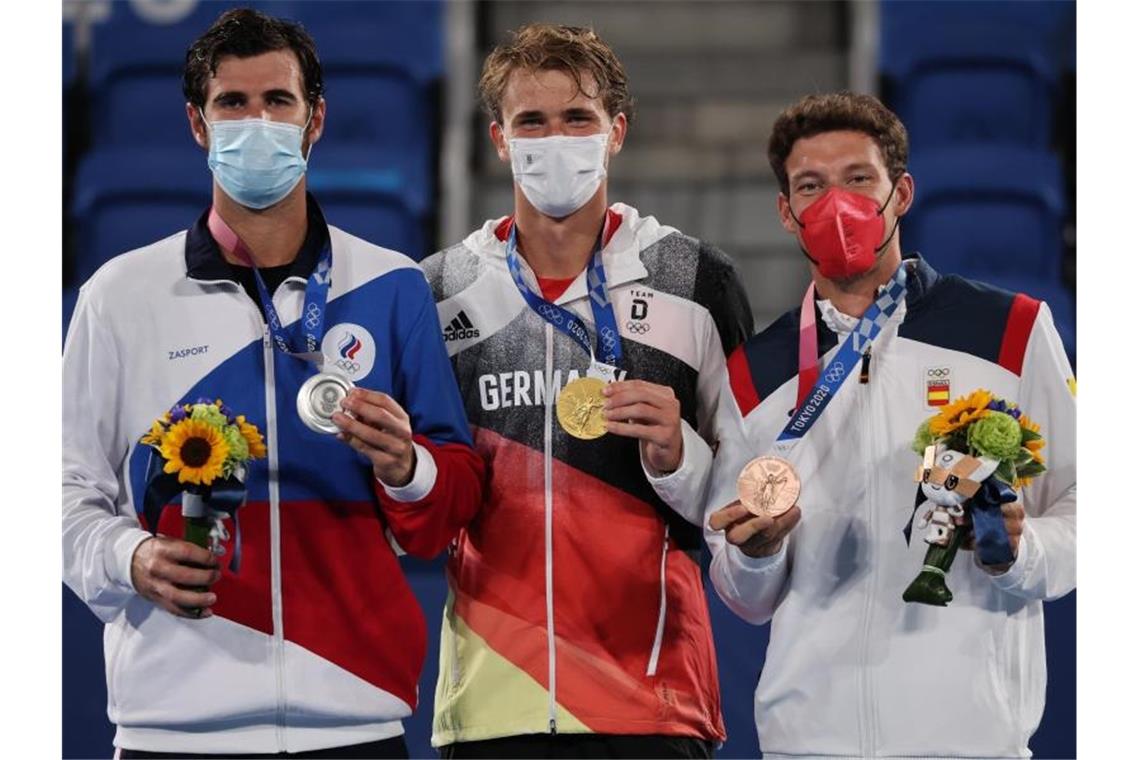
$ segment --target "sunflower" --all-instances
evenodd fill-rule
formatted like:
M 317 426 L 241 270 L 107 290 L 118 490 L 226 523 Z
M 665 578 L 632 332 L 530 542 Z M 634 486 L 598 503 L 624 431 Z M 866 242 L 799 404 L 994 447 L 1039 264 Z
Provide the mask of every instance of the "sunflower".
M 248 445 L 250 457 L 254 459 L 263 458 L 267 455 L 267 450 L 262 436 L 255 425 L 247 422 L 244 415 L 239 415 L 236 419 L 236 423 L 240 431 L 242 436 L 246 441 Z
M 164 468 L 165 473 L 178 473 L 178 483 L 211 485 L 214 479 L 220 477 L 229 451 L 220 430 L 200 420 L 184 419 L 171 427 L 162 442 L 161 453 L 167 462 Z
M 988 391 L 977 389 L 967 397 L 961 397 L 948 405 L 930 421 L 930 430 L 937 436 L 944 436 L 990 414 L 987 407 L 994 398 Z
M 1032 455 L 1034 460 L 1042 464 L 1045 462 L 1041 451 L 1046 445 L 1046 440 L 1042 437 L 1026 441 L 1022 444 Z M 1031 420 L 1028 415 L 1022 414 L 1019 420 L 1021 427 L 1035 433 L 1040 434 L 1040 425 Z
M 161 420 L 156 420 L 152 425 L 151 429 L 139 440 L 141 444 L 152 446 L 156 448 L 161 448 L 162 440 L 166 432 L 166 427 L 163 425 Z

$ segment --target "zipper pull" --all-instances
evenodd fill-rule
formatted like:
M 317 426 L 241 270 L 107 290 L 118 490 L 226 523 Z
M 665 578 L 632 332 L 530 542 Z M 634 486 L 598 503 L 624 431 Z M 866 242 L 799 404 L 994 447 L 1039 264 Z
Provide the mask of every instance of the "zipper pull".
M 860 384 L 868 384 L 870 375 L 871 353 L 871 349 L 868 345 L 868 347 L 862 356 L 861 368 L 859 380 Z
M 556 728 L 556 720 L 552 717 L 549 721 L 549 728 L 552 735 L 557 733 Z

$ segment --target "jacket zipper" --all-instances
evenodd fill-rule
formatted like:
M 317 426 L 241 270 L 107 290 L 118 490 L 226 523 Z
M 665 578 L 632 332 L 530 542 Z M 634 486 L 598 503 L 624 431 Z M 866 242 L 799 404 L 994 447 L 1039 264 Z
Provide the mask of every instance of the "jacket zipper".
M 870 376 L 871 356 L 871 347 L 868 346 L 862 356 L 861 371 L 860 370 L 859 383 L 865 385 L 869 383 Z
M 281 584 L 280 534 L 279 465 L 276 407 L 274 351 L 267 324 L 262 324 L 263 353 L 265 364 L 265 389 L 268 463 L 268 490 L 270 506 L 271 592 L 273 627 L 273 644 L 277 691 L 277 738 L 279 751 L 286 751 L 284 731 L 286 706 L 285 691 L 283 623 Z
M 552 497 L 553 493 L 552 474 L 552 413 L 555 395 L 559 390 L 553 381 L 553 329 L 550 323 L 545 323 L 546 353 L 545 381 L 548 386 L 549 392 L 545 394 L 544 453 L 544 489 L 545 533 L 544 537 L 545 565 L 546 617 L 548 648 L 548 704 L 549 734 L 557 734 L 556 707 L 556 662 L 554 620 L 553 577 L 553 508 Z
M 861 753 L 862 757 L 871 757 L 873 753 L 873 743 L 872 693 L 869 670 L 869 654 L 871 634 L 871 619 L 876 582 L 875 559 L 872 557 L 863 614 L 862 639 L 859 673 L 860 683 Z M 865 451 L 873 451 L 872 444 L 870 405 L 870 388 L 867 392 L 859 394 L 859 402 L 861 414 L 860 427 L 863 432 Z M 865 491 L 867 530 L 874 531 L 874 473 L 872 467 L 868 466 L 865 469 Z M 869 347 L 863 358 L 863 371 L 860 378 L 862 384 L 869 385 Z
M 669 544 L 669 526 L 667 523 L 665 528 L 660 566 L 660 591 L 659 612 L 654 641 L 646 673 L 649 678 L 656 675 L 665 626 L 667 597 L 666 592 L 666 563 Z

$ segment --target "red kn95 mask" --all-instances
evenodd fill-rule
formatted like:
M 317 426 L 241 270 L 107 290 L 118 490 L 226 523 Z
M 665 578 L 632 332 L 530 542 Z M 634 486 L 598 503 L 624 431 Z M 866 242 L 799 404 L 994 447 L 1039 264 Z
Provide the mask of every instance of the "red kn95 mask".
M 885 249 L 898 225 L 898 218 L 889 236 L 884 240 L 885 221 L 882 214 L 893 196 L 894 185 L 885 203 L 880 207 L 872 197 L 834 187 L 830 188 L 803 211 L 802 218 L 797 218 L 789 206 L 789 213 L 801 228 L 802 250 L 825 278 L 837 280 L 849 279 L 864 274 L 872 268 L 879 252 Z

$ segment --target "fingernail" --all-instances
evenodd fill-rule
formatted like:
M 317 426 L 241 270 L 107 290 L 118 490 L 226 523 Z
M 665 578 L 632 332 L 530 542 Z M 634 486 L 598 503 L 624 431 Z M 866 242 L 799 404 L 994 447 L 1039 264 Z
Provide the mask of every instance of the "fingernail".
M 206 602 L 208 606 L 212 606 L 216 601 L 216 595 L 212 594 L 208 594 Z
M 611 385 L 607 384 L 602 389 L 603 395 L 608 396 L 612 395 L 613 391 Z

